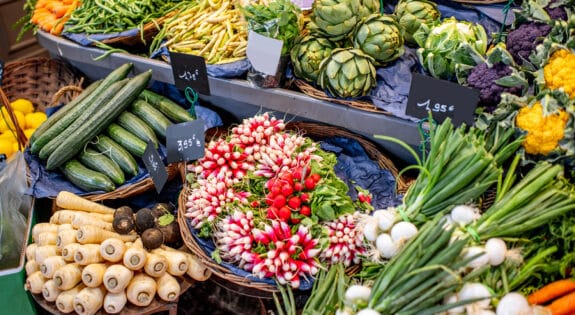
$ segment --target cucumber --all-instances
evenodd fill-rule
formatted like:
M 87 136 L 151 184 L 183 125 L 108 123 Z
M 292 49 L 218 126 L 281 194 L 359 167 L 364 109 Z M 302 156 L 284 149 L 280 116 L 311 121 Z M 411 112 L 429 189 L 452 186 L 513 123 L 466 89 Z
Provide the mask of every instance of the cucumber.
M 141 119 L 151 127 L 158 136 L 165 138 L 166 132 L 167 127 L 171 125 L 171 121 L 158 110 L 151 105 L 147 102 L 141 99 L 137 99 L 131 104 L 130 111 Z
M 144 90 L 139 97 L 152 105 L 156 108 L 166 116 L 173 121 L 177 123 L 192 121 L 196 119 L 186 110 L 181 106 L 170 99 L 162 95 L 156 93 L 149 90 Z
M 94 100 L 75 121 L 68 126 L 56 136 L 43 146 L 38 155 L 40 159 L 45 160 L 70 137 L 82 126 L 86 124 L 93 116 L 97 112 L 103 108 L 121 89 L 128 81 L 128 79 L 124 79 L 114 83 L 105 91 L 101 93 Z
M 43 147 L 51 140 L 58 135 L 70 125 L 91 106 L 94 100 L 102 93 L 109 89 L 112 84 L 125 78 L 134 65 L 131 63 L 126 63 L 110 73 L 99 85 L 78 104 L 77 104 L 70 110 L 66 112 L 58 119 L 54 118 L 56 121 L 35 140 L 30 149 L 33 154 L 38 154 Z
M 155 133 L 153 129 L 149 126 L 142 120 L 131 112 L 125 111 L 119 116 L 117 120 L 117 124 L 121 126 L 133 134 L 146 143 L 149 141 L 153 141 L 155 148 L 159 148 L 158 147 L 159 142 Z
M 69 112 L 73 110 L 77 105 L 82 103 L 91 93 L 95 91 L 98 86 L 102 83 L 102 80 L 98 80 L 91 84 L 85 89 L 76 97 L 68 103 L 63 106 L 57 111 L 52 114 L 36 129 L 29 139 L 29 144 L 33 145 L 38 137 L 42 136 L 41 135 Z
M 82 189 L 88 192 L 97 191 L 104 191 L 109 192 L 114 190 L 115 186 L 111 179 L 101 173 L 88 168 L 75 159 L 71 159 L 65 163 L 61 169 L 66 178 L 72 183 Z
M 107 134 L 115 141 L 129 152 L 138 157 L 142 157 L 146 148 L 147 143 L 140 139 L 136 136 L 117 124 L 113 123 L 107 127 Z
M 137 175 L 139 170 L 138 165 L 136 161 L 132 155 L 121 146 L 117 143 L 107 136 L 101 134 L 94 139 L 91 143 L 99 152 L 104 154 L 112 160 L 117 163 L 124 173 L 126 175 L 130 177 Z
M 95 113 L 67 139 L 49 156 L 46 165 L 46 170 L 52 170 L 62 165 L 76 155 L 85 145 L 89 141 L 99 134 L 129 106 L 146 86 L 151 78 L 152 71 L 148 70 L 130 79 L 112 99 Z
M 80 163 L 81 163 L 90 169 L 100 172 L 108 176 L 115 184 L 120 185 L 125 182 L 125 177 L 123 172 L 119 165 L 114 161 L 108 157 L 104 154 L 96 151 L 90 148 L 86 148 L 85 150 L 80 153 L 77 157 Z

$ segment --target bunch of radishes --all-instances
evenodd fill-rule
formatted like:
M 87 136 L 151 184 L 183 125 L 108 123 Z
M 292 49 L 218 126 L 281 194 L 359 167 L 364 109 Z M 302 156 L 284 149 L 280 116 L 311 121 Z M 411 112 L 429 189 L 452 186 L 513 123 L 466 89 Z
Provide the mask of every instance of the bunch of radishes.
M 368 258 L 375 261 L 387 260 L 393 257 L 406 242 L 416 236 L 418 229 L 413 223 L 407 221 L 403 221 L 398 211 L 394 208 L 375 210 L 371 215 L 362 215 L 361 224 L 361 228 L 362 234 L 367 243 L 368 251 Z
M 358 264 L 362 256 L 365 255 L 365 248 L 360 234 L 357 230 L 356 220 L 354 215 L 350 214 L 341 215 L 336 221 L 327 222 L 323 224 L 324 228 L 326 231 L 329 242 L 327 248 L 320 253 L 320 259 L 329 264 L 343 263 L 346 267 L 351 265 L 351 263 Z

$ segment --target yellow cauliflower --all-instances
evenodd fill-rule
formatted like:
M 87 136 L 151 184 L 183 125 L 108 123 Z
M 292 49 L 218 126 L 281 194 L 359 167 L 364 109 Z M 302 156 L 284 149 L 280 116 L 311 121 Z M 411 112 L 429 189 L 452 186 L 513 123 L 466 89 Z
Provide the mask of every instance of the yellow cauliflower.
M 567 50 L 563 49 L 557 51 L 549 58 L 548 62 L 544 67 L 543 73 L 544 71 L 545 86 L 553 90 L 563 88 L 564 92 L 571 98 L 575 98 L 575 54 Z
M 537 154 L 546 155 L 555 149 L 564 136 L 564 130 L 569 119 L 569 114 L 562 110 L 548 115 L 544 115 L 541 103 L 537 102 L 530 107 L 527 106 L 520 109 L 516 119 L 516 126 L 528 133 L 522 145 L 527 153 L 536 155 Z

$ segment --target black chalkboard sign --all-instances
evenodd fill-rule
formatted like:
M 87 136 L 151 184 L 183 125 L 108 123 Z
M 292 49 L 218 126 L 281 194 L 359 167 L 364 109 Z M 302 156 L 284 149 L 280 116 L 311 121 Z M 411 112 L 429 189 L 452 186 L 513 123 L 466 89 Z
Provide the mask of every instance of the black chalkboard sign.
M 148 171 L 152 179 L 155 186 L 157 192 L 160 193 L 166 183 L 168 179 L 168 174 L 165 167 L 161 157 L 158 152 L 155 148 L 153 142 L 148 142 L 147 146 L 142 157 L 146 168 Z
M 166 133 L 167 155 L 168 163 L 172 163 L 184 161 L 189 161 L 196 160 L 204 156 L 205 151 L 204 150 L 205 141 L 204 130 L 204 122 L 200 119 L 194 120 L 194 121 L 171 125 L 167 129 Z
M 437 79 L 425 75 L 414 73 L 412 77 L 411 85 L 407 105 L 406 114 L 418 118 L 428 118 L 431 111 L 433 119 L 440 123 L 448 117 L 452 119 L 453 124 L 457 126 L 464 122 L 468 125 L 473 125 L 474 121 L 474 113 L 479 100 L 479 93 L 477 90 L 451 82 Z
M 199 56 L 194 55 L 170 52 L 170 60 L 175 84 L 176 88 L 183 90 L 187 87 L 191 87 L 199 93 L 205 95 L 211 95 L 208 78 L 206 64 L 204 58 Z

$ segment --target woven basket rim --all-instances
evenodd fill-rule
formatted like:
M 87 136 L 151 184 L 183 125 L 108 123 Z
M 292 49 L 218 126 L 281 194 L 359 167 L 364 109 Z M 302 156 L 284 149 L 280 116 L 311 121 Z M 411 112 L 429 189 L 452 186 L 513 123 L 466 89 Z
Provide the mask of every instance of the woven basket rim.
M 451 1 L 465 4 L 484 5 L 500 3 L 504 3 L 508 1 L 504 0 L 451 0 Z
M 184 186 L 180 193 L 178 200 L 178 222 L 180 226 L 180 232 L 185 245 L 196 255 L 207 268 L 211 269 L 213 275 L 221 279 L 227 284 L 220 284 L 237 293 L 249 296 L 264 298 L 271 298 L 272 294 L 278 291 L 275 286 L 265 283 L 250 280 L 232 273 L 229 269 L 219 264 L 205 253 L 203 249 L 196 241 L 191 231 L 190 224 L 185 215 L 187 198 L 190 189 L 187 184 L 185 178 L 186 166 L 182 164 L 180 169 Z M 361 136 L 342 128 L 318 123 L 304 122 L 291 122 L 286 124 L 286 129 L 293 131 L 304 131 L 305 135 L 311 138 L 340 136 L 347 137 L 357 140 L 362 146 L 371 159 L 375 159 L 382 168 L 387 169 L 396 177 L 398 185 L 403 190 L 408 189 L 408 184 L 402 177 L 398 176 L 398 172 L 392 160 L 387 157 L 369 140 Z M 209 132 L 205 134 L 208 142 L 209 135 Z M 317 133 L 310 135 L 310 131 Z
M 135 35 L 131 36 L 120 36 L 112 38 L 102 40 L 101 42 L 108 45 L 131 45 L 144 44 L 148 41 L 152 39 L 160 30 L 163 23 L 169 18 L 175 14 L 175 12 L 170 12 L 164 16 L 153 19 L 145 24 L 143 26 L 142 30 Z M 91 44 L 96 46 L 96 43 Z

